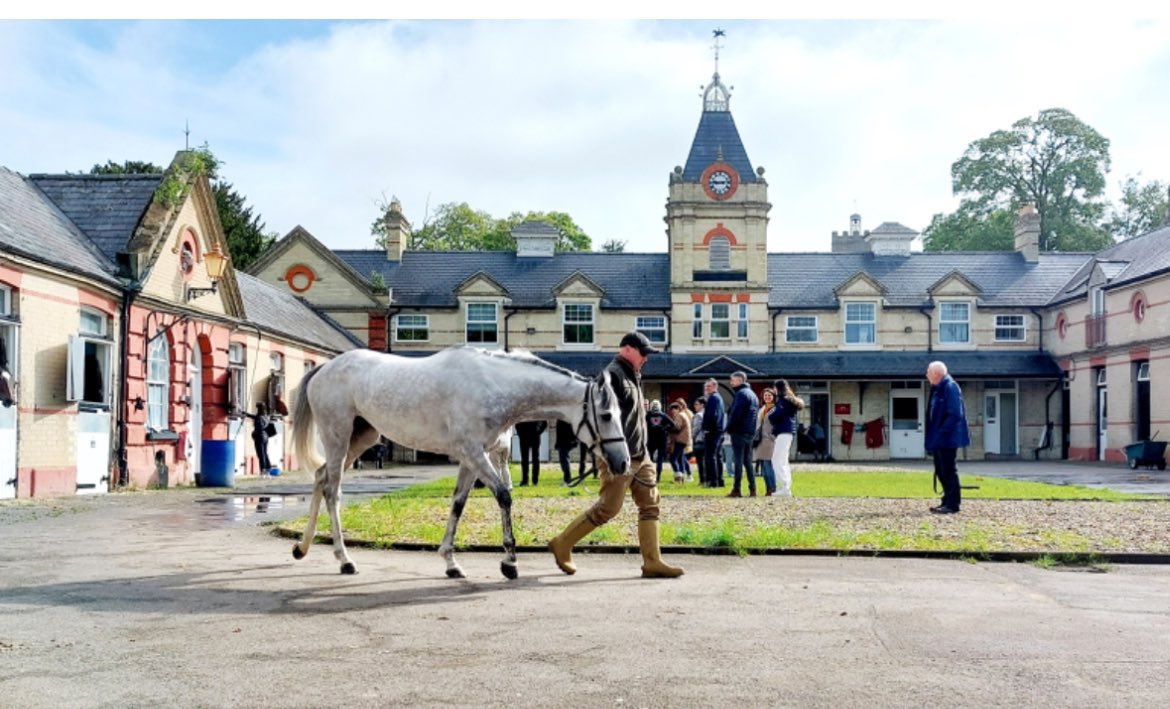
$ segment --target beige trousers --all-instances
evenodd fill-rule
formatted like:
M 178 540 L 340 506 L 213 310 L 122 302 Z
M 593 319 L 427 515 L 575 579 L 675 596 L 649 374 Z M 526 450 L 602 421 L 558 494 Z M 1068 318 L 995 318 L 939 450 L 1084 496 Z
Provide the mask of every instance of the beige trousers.
M 647 454 L 642 457 L 631 461 L 632 473 L 618 476 L 611 473 L 603 457 L 599 457 L 597 463 L 600 484 L 599 499 L 586 513 L 590 521 L 597 526 L 603 525 L 619 513 L 623 505 L 626 490 L 630 489 L 634 501 L 638 508 L 639 520 L 659 520 L 659 493 L 656 480 L 656 471 L 654 463 Z

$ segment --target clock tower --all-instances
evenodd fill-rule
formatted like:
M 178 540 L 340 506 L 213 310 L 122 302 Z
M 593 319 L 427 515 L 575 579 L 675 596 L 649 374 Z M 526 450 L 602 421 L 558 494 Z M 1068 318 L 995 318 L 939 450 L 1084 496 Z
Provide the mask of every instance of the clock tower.
M 715 73 L 703 92 L 703 111 L 685 166 L 676 167 L 670 177 L 666 216 L 671 268 L 672 318 L 672 345 L 674 352 L 728 350 L 764 352 L 769 348 L 767 301 L 768 297 L 766 235 L 769 209 L 763 168 L 753 169 L 729 109 L 730 89 L 722 83 L 718 69 L 719 39 L 724 32 L 715 30 Z

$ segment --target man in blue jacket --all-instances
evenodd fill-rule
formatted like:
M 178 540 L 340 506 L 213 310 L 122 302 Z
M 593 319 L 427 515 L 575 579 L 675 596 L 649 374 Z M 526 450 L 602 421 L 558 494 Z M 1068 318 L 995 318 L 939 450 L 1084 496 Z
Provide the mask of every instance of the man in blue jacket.
M 716 380 L 712 378 L 707 380 L 704 384 L 704 393 L 706 398 L 702 423 L 705 449 L 704 454 L 704 466 L 707 472 L 706 487 L 724 487 L 722 467 L 719 454 L 721 449 L 721 442 L 725 427 L 725 414 L 722 399 L 719 394 Z
M 757 397 L 748 384 L 746 372 L 738 371 L 731 374 L 730 383 L 735 394 L 727 416 L 727 430 L 730 435 L 732 446 L 733 472 L 733 489 L 727 497 L 741 497 L 741 481 L 746 468 L 750 496 L 754 498 L 757 494 L 752 455 L 753 440 L 757 425 L 759 403 Z
M 933 457 L 935 474 L 943 488 L 941 504 L 929 509 L 934 514 L 953 514 L 960 512 L 961 498 L 961 489 L 956 467 L 957 448 L 970 446 L 970 440 L 963 397 L 960 387 L 948 373 L 946 365 L 940 361 L 933 361 L 927 368 L 926 377 L 932 386 L 928 404 L 925 438 L 925 448 Z

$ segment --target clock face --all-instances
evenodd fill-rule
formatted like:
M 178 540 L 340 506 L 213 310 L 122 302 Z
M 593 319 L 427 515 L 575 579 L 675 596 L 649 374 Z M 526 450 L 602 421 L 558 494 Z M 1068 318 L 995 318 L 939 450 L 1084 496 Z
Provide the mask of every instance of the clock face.
M 732 179 L 728 172 L 721 170 L 717 170 L 708 176 L 708 186 L 711 192 L 717 195 L 724 195 L 728 193 L 732 186 Z

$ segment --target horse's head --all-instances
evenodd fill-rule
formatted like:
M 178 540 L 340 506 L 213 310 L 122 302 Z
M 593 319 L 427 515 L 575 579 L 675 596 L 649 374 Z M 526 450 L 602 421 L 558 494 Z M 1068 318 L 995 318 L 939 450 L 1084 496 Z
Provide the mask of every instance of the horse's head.
M 620 408 L 618 401 L 606 377 L 602 375 L 590 381 L 587 388 L 583 410 L 584 419 L 578 427 L 578 437 L 592 449 L 596 455 L 603 455 L 611 471 L 620 475 L 628 471 L 630 464 L 630 456 L 623 429 Z

